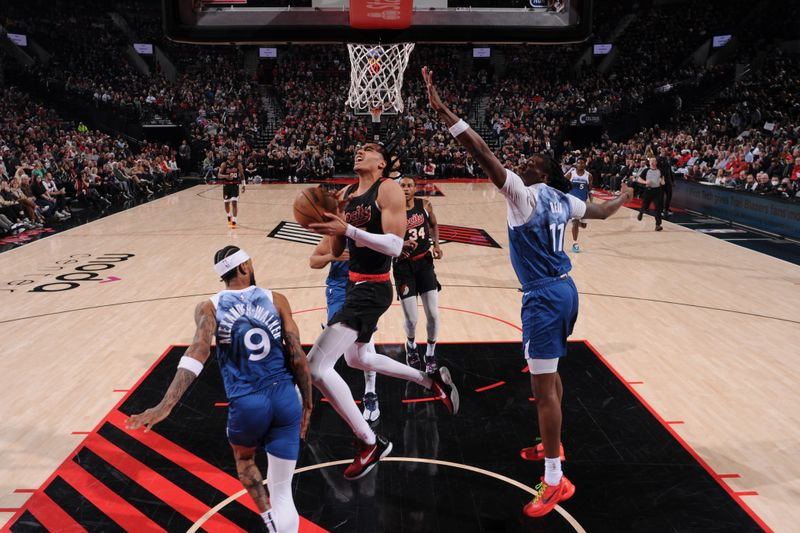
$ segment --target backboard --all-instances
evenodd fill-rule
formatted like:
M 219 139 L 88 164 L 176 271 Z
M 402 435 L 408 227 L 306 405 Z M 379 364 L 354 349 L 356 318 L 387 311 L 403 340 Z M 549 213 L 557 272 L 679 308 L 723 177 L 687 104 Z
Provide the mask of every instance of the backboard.
M 252 44 L 261 43 L 309 43 L 332 42 L 386 43 L 403 42 L 434 43 L 558 43 L 582 41 L 589 35 L 591 28 L 592 0 L 163 0 L 165 32 L 172 39 L 183 42 Z M 356 10 L 357 4 L 363 12 Z

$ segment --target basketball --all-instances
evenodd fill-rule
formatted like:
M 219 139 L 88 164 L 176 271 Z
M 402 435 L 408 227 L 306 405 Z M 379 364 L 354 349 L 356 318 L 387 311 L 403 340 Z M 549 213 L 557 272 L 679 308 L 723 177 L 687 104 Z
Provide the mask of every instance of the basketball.
M 295 199 L 293 206 L 294 219 L 301 225 L 306 228 L 312 223 L 326 221 L 322 214 L 325 212 L 336 212 L 337 203 L 335 197 L 320 187 L 310 187 L 302 191 Z

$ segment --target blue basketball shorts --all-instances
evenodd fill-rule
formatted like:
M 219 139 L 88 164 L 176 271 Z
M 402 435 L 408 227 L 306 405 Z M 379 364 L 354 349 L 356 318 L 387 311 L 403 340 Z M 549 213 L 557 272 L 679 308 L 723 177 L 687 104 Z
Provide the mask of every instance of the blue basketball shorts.
M 572 279 L 566 276 L 541 280 L 532 284 L 523 295 L 521 316 L 523 328 L 523 346 L 526 359 L 550 359 L 563 357 L 567 352 L 567 339 L 572 332 L 578 315 L 578 291 Z
M 293 381 L 288 378 L 274 383 L 261 390 L 230 400 L 228 414 L 227 431 L 229 443 L 247 447 L 263 447 L 267 453 L 282 459 L 297 460 L 299 454 L 302 407 L 298 392 Z
M 329 322 L 336 313 L 341 309 L 345 302 L 346 296 L 346 287 L 327 287 L 326 290 L 327 314 Z

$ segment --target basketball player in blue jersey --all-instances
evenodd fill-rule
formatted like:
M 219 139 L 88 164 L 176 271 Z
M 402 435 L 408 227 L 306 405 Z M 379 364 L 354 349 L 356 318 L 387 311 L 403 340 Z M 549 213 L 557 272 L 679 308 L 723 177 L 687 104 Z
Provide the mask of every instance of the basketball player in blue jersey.
M 311 376 L 288 301 L 282 294 L 259 288 L 255 284 L 252 261 L 244 251 L 234 246 L 228 246 L 215 253 L 215 270 L 225 283 L 225 289 L 197 306 L 195 312 L 197 328 L 193 342 L 180 361 L 173 381 L 159 404 L 128 419 L 126 424 L 129 429 L 144 427 L 147 432 L 157 423 L 166 418 L 191 384 L 199 375 L 209 357 L 213 339 L 216 334 L 217 356 L 229 404 L 227 435 L 233 451 L 239 478 L 256 504 L 269 532 L 298 532 L 299 517 L 293 501 L 291 483 L 299 451 L 300 439 L 305 437 L 312 409 Z M 268 493 L 264 488 L 263 477 L 253 458 L 258 447 L 264 447 L 268 460 Z
M 592 192 L 591 194 L 593 180 L 592 175 L 586 169 L 586 159 L 583 157 L 579 157 L 575 168 L 568 171 L 564 178 L 570 181 L 571 189 L 568 193 L 584 202 L 592 202 Z M 580 219 L 573 219 L 572 224 L 572 232 L 573 240 L 572 251 L 578 254 L 581 250 L 578 241 L 579 228 L 584 228 L 588 225 Z
M 349 258 L 349 253 L 346 249 L 341 256 L 334 256 L 331 252 L 331 245 L 329 237 L 324 237 L 316 247 L 309 260 L 311 269 L 321 269 L 330 264 L 329 272 L 326 281 L 326 292 L 327 314 L 328 322 L 332 319 L 345 303 L 346 295 L 346 289 L 349 278 L 348 262 Z M 364 371 L 365 381 L 365 391 L 363 399 L 364 410 L 363 415 L 368 422 L 374 422 L 378 420 L 380 413 L 378 396 L 376 390 L 376 373 L 372 371 Z M 374 344 L 371 339 L 367 347 L 373 352 L 375 352 Z
M 578 312 L 578 292 L 568 273 L 571 269 L 570 260 L 563 250 L 565 228 L 571 219 L 592 218 L 605 219 L 617 211 L 632 195 L 627 186 L 623 186 L 620 197 L 599 205 L 586 203 L 566 193 L 571 189 L 558 163 L 546 155 L 533 155 L 519 170 L 519 175 L 503 166 L 480 136 L 443 104 L 433 83 L 431 72 L 425 66 L 422 73 L 427 87 L 430 106 L 450 129 L 450 133 L 465 147 L 506 199 L 511 262 L 524 291 L 522 303 L 523 346 L 531 376 L 532 388 L 537 399 L 538 423 L 542 438 L 541 446 L 522 450 L 527 459 L 544 459 L 544 474 L 533 499 L 522 510 L 527 516 L 538 517 L 548 513 L 560 502 L 572 496 L 576 487 L 561 473 L 561 402 L 563 391 L 557 368 L 559 359 L 567 353 L 567 337 L 571 334 Z
M 346 206 L 343 215 L 325 212 L 326 222 L 310 224 L 310 229 L 331 238 L 331 253 L 338 258 L 347 247 L 349 251 L 349 281 L 344 305 L 331 319 L 309 353 L 309 364 L 314 384 L 329 400 L 335 409 L 351 428 L 357 438 L 357 452 L 353 462 L 345 469 L 344 477 L 351 480 L 363 477 L 392 449 L 391 441 L 375 434 L 353 401 L 349 387 L 333 367 L 343 352 L 348 366 L 412 381 L 434 392 L 451 413 L 457 413 L 459 404 L 458 392 L 447 368 L 442 367 L 432 376 L 368 349 L 368 345 L 380 317 L 392 304 L 392 287 L 390 281 L 391 259 L 401 255 L 406 226 L 403 192 L 396 182 L 386 177 L 390 171 L 392 160 L 384 146 L 376 143 L 367 143 L 357 150 L 353 168 L 359 179 L 358 183 L 348 187 L 339 194 L 339 201 Z

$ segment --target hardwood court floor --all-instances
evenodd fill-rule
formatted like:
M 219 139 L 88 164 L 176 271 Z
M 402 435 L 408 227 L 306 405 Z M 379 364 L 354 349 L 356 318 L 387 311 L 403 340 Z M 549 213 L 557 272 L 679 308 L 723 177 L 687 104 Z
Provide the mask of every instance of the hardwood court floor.
M 265 237 L 282 221 L 291 220 L 291 203 L 300 185 L 251 186 L 241 199 L 240 229 L 226 229 L 219 186 L 199 186 L 10 251 L 0 255 L 0 335 L 5 349 L 0 364 L 3 430 L 0 436 L 0 509 L 20 508 L 30 493 L 14 491 L 37 488 L 97 424 L 170 344 L 188 343 L 193 335 L 192 310 L 196 303 L 222 287 L 211 269 L 213 251 L 233 242 L 254 256 L 258 284 L 285 292 L 296 312 L 304 343 L 312 343 L 324 318 L 323 272 L 308 269 L 309 244 Z M 651 217 L 639 224 L 631 210 L 623 210 L 607 222 L 593 222 L 580 234 L 584 252 L 573 256 L 573 276 L 581 294 L 581 312 L 573 339 L 588 339 L 618 372 L 674 429 L 735 492 L 758 493 L 741 497 L 775 531 L 793 531 L 800 516 L 800 427 L 798 420 L 800 369 L 800 267 L 667 223 L 664 232 L 655 234 Z M 442 184 L 443 197 L 431 198 L 441 224 L 485 230 L 502 248 L 450 243 L 443 246 L 445 257 L 437 266 L 441 292 L 442 342 L 518 341 L 519 292 L 508 258 L 504 199 L 486 184 Z M 403 339 L 401 311 L 395 306 L 382 318 L 376 340 L 384 344 Z M 417 337 L 424 338 L 424 321 L 421 317 Z M 0 524 L 13 515 L 0 513 Z

